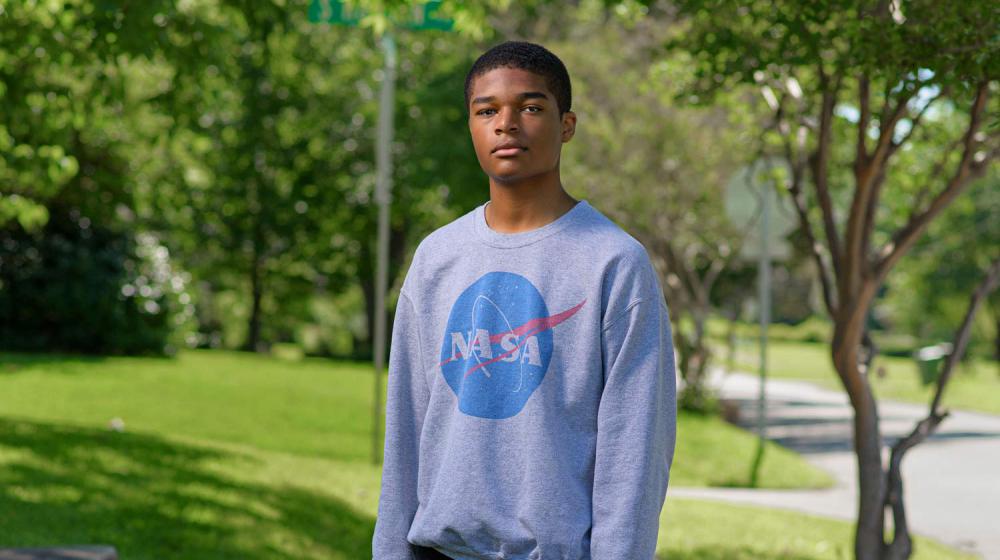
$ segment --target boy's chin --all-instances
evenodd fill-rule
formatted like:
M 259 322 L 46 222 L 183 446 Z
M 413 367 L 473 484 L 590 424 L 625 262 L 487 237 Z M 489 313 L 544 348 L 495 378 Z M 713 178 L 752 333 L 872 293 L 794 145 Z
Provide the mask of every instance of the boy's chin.
M 523 176 L 519 174 L 510 174 L 498 175 L 492 174 L 494 175 L 489 175 L 494 183 L 501 185 L 511 185 L 519 183 L 524 181 L 527 177 Z
M 494 171 L 486 173 L 495 183 L 502 184 L 512 184 L 522 182 L 540 174 L 541 173 L 526 173 L 522 171 L 512 171 L 503 173 L 499 173 L 494 170 Z

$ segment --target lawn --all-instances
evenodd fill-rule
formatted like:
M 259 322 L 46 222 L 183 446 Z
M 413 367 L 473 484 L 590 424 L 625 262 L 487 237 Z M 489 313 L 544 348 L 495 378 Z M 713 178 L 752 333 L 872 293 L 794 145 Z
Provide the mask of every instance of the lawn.
M 112 418 L 121 418 L 130 432 L 151 433 L 249 445 L 259 449 L 349 462 L 370 460 L 372 374 L 369 365 L 313 359 L 291 362 L 233 352 L 198 351 L 179 354 L 178 359 L 46 357 L 0 354 L 5 363 L 0 372 L 0 408 L 5 416 L 93 427 L 105 427 Z M 688 486 L 740 486 L 747 480 L 756 439 L 749 434 L 718 419 L 680 415 L 677 452 L 670 483 Z M 789 451 L 772 443 L 760 479 L 763 488 L 825 487 L 833 480 Z M 732 457 L 747 457 L 746 462 L 734 461 Z
M 123 558 L 246 558 L 251 559 L 370 558 L 370 542 L 377 505 L 380 470 L 368 463 L 371 371 L 364 365 L 316 360 L 290 362 L 232 352 L 184 352 L 177 359 L 67 357 L 0 354 L 0 546 L 26 546 L 59 543 L 107 543 L 116 545 Z M 670 500 L 663 511 L 660 554 L 672 559 L 771 558 L 820 559 L 849 557 L 851 525 L 792 513 L 685 500 Z M 731 485 L 745 479 L 754 442 L 754 436 L 714 419 L 682 415 L 672 485 Z M 793 454 L 776 447 L 769 452 L 761 483 L 771 487 L 817 486 L 828 480 Z M 917 558 L 962 558 L 920 539 Z M 110 418 L 123 419 L 124 432 L 108 429 Z

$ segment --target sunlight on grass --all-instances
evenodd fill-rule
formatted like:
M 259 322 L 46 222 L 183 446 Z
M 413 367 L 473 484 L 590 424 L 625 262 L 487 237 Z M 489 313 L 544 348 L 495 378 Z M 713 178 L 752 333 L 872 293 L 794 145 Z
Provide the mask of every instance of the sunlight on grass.
M 754 507 L 685 499 L 669 498 L 661 516 L 661 531 L 657 553 L 658 558 L 673 560 L 755 560 L 765 558 L 777 558 L 789 560 L 847 560 L 853 558 L 853 524 L 835 520 L 831 520 L 791 511 L 769 510 Z M 914 560 L 974 558 L 960 554 L 933 541 L 916 537 Z
M 292 365 L 283 360 L 231 352 L 183 352 L 176 360 L 135 358 L 71 359 L 20 358 L 12 372 L 0 377 L 3 390 L 0 400 L 6 415 L 98 427 L 107 426 L 111 418 L 123 418 L 127 430 L 185 436 L 206 440 L 246 444 L 262 449 L 347 461 L 370 461 L 372 372 L 366 364 L 310 359 Z M 747 483 L 756 437 L 717 418 L 680 413 L 673 483 L 687 486 L 739 486 Z M 771 443 L 760 479 L 761 488 L 824 487 L 833 480 L 795 454 Z M 747 461 L 734 461 L 732 457 L 747 457 Z M 383 378 L 383 394 L 388 382 Z
M 380 470 L 369 465 L 258 450 L 247 446 L 205 444 L 144 435 L 33 422 L 1 420 L 0 431 L 0 513 L 0 545 L 30 546 L 66 542 L 101 542 L 115 545 L 123 558 L 246 559 L 368 559 L 377 504 Z M 708 559 L 794 558 L 815 560 L 848 558 L 851 525 L 790 512 L 670 498 L 661 516 L 659 558 Z M 917 558 L 963 558 L 920 539 Z
M 189 352 L 175 360 L 143 358 L 85 358 L 0 354 L 0 519 L 0 546 L 36 546 L 71 543 L 104 543 L 116 546 L 123 559 L 370 559 L 381 471 L 368 463 L 371 371 L 367 365 L 307 359 L 293 363 L 259 356 L 222 352 Z M 850 547 L 851 524 L 812 518 L 801 514 L 669 498 L 661 520 L 660 559 L 841 558 Z M 715 418 L 681 414 L 671 486 L 745 484 L 756 439 L 752 435 Z M 823 486 L 829 479 L 787 450 L 771 446 L 761 479 L 769 487 Z M 917 558 L 961 558 L 920 540 Z M 110 417 L 123 418 L 124 431 L 109 428 Z

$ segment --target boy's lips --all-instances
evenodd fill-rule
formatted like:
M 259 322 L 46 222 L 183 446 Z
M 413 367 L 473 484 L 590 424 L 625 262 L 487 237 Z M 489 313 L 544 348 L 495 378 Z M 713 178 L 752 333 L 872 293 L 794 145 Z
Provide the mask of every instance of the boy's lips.
M 506 157 L 515 156 L 528 149 L 523 146 L 515 143 L 505 143 L 493 148 L 492 154 L 498 157 Z

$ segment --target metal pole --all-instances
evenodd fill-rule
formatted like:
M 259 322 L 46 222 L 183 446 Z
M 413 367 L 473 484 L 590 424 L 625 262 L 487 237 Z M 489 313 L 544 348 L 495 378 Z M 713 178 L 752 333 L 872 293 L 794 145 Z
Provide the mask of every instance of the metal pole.
M 385 297 L 387 289 L 389 230 L 389 223 L 392 183 L 392 170 L 391 147 L 393 135 L 393 117 L 396 61 L 396 48 L 391 32 L 386 32 L 381 41 L 384 57 L 384 72 L 380 96 L 376 151 L 377 177 L 375 199 L 379 206 L 376 287 L 374 347 L 374 366 L 375 376 L 372 427 L 372 457 L 374 466 L 381 463 L 382 411 L 382 374 L 385 364 L 386 328 Z
M 771 306 L 770 295 L 770 263 L 769 244 L 771 192 L 769 182 L 765 182 L 762 186 L 763 201 L 761 227 L 761 247 L 759 265 L 759 292 L 760 310 L 759 314 L 760 328 L 760 379 L 758 405 L 758 430 L 761 448 L 763 448 L 765 437 L 765 423 L 766 395 L 765 386 L 767 367 L 767 331 L 770 320 L 770 310 Z

